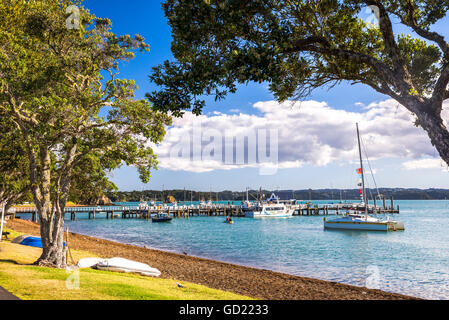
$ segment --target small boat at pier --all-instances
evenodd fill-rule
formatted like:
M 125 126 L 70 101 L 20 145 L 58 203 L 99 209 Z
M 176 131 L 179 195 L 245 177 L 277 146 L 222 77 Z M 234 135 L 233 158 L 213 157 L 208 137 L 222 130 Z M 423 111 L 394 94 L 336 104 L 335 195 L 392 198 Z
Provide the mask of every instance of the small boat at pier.
M 151 219 L 152 219 L 152 222 L 157 223 L 165 222 L 169 222 L 174 218 L 170 217 L 167 213 L 160 212 L 160 213 L 153 215 Z

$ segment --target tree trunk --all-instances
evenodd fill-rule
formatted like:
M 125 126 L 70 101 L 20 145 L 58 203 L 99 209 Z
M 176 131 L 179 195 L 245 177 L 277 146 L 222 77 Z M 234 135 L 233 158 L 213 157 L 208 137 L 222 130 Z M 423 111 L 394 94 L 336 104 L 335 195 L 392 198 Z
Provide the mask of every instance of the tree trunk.
M 422 112 L 417 115 L 419 124 L 427 133 L 430 138 L 432 145 L 436 148 L 439 153 L 440 157 L 449 165 L 449 132 L 442 119 L 440 114 L 436 113 L 428 112 Z M 436 108 L 430 108 L 427 106 L 426 110 L 434 109 Z
M 58 268 L 66 268 L 65 249 L 63 242 L 64 218 L 63 212 L 58 211 L 55 205 L 51 206 L 51 163 L 50 152 L 46 146 L 40 146 L 40 167 L 38 167 L 34 153 L 30 147 L 30 175 L 34 199 L 39 216 L 40 222 L 40 230 L 43 248 L 43 251 L 40 257 L 35 263 L 35 265 Z M 39 182 L 37 177 L 41 177 Z
M 64 232 L 64 222 L 63 215 L 56 213 L 53 218 L 54 219 L 49 220 L 45 219 L 40 222 L 40 230 L 43 248 L 43 251 L 40 257 L 35 263 L 40 266 L 52 267 L 57 268 L 66 268 L 66 251 L 67 249 L 64 245 L 63 238 Z

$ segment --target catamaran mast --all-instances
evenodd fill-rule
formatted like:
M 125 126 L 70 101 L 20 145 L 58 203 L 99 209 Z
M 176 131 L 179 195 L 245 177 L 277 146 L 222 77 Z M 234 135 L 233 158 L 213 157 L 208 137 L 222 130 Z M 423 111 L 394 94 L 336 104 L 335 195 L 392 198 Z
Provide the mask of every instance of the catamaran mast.
M 357 133 L 358 142 L 359 154 L 361 170 L 362 184 L 363 199 L 365 207 L 365 215 L 369 214 L 368 213 L 368 206 L 366 194 L 364 176 L 364 172 L 362 156 L 361 145 L 359 129 L 358 123 L 356 123 Z

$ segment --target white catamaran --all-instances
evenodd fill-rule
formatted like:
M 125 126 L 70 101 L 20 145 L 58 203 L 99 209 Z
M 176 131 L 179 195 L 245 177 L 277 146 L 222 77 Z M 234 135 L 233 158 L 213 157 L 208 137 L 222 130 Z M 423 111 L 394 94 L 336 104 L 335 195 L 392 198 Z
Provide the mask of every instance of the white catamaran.
M 324 229 L 330 229 L 355 230 L 378 231 L 390 231 L 405 230 L 404 225 L 402 222 L 390 219 L 389 217 L 383 220 L 368 215 L 368 204 L 365 187 L 365 182 L 363 164 L 359 129 L 358 124 L 356 124 L 360 161 L 360 168 L 358 172 L 361 176 L 361 185 L 362 189 L 360 191 L 361 198 L 365 213 L 361 214 L 357 213 L 347 214 L 343 217 L 332 220 L 328 220 L 324 217 Z

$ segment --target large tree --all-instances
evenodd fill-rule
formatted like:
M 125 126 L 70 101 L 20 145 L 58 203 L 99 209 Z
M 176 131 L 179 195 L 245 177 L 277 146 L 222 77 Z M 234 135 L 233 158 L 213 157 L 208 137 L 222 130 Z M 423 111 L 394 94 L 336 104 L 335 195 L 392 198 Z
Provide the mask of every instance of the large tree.
M 66 263 L 63 242 L 64 211 L 73 179 L 78 167 L 89 158 L 97 158 L 104 170 L 117 168 L 124 163 L 137 166 L 143 181 L 149 181 L 151 170 L 157 167 L 157 159 L 148 142 L 160 143 L 165 133 L 165 126 L 171 123 L 167 115 L 154 111 L 145 99 L 135 99 L 136 86 L 133 80 L 118 79 L 119 62 L 133 59 L 135 50 L 146 52 L 149 48 L 142 37 L 118 36 L 111 32 L 111 22 L 107 19 L 100 19 L 89 13 L 78 1 L 64 0 L 31 1 L 13 0 L 3 0 L 0 5 L 0 93 L 0 108 L 17 126 L 26 150 L 32 194 L 39 214 L 43 253 L 36 263 L 40 265 L 64 267 Z M 78 6 L 80 16 L 69 16 L 66 12 L 73 12 L 73 4 Z
M 148 95 L 149 100 L 160 110 L 171 110 L 179 117 L 186 108 L 198 114 L 204 106 L 203 96 L 210 95 L 222 100 L 229 92 L 236 92 L 238 84 L 251 82 L 267 82 L 271 91 L 279 101 L 302 98 L 318 87 L 337 84 L 343 81 L 366 84 L 375 90 L 396 100 L 416 116 L 416 124 L 425 130 L 442 158 L 449 164 L 449 133 L 441 116 L 443 102 L 449 98 L 449 44 L 442 35 L 431 30 L 433 25 L 445 17 L 449 7 L 449 1 L 415 1 L 411 0 L 365 1 L 309 0 L 305 1 L 277 0 L 167 0 L 162 4 L 173 34 L 172 52 L 176 60 L 166 62 L 155 68 L 150 77 L 161 89 Z M 377 17 L 377 23 L 367 23 L 360 18 L 370 7 Z M 409 30 L 409 34 L 398 34 L 397 27 Z

